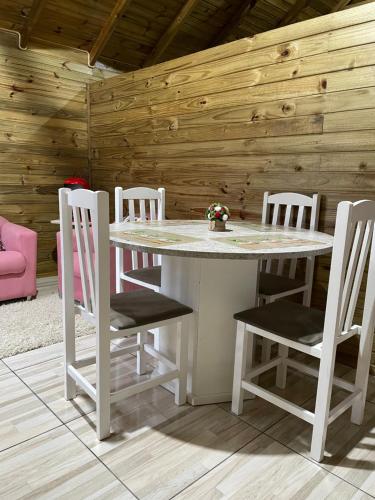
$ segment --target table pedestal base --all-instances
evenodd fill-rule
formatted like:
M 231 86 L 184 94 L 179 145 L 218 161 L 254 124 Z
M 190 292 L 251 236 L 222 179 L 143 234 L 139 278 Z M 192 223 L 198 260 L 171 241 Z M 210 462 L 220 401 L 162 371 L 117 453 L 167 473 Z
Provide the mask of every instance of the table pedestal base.
M 162 293 L 193 308 L 196 313 L 190 327 L 189 368 L 188 391 L 191 404 L 196 405 L 231 401 L 236 328 L 233 313 L 255 306 L 257 288 L 258 260 L 217 260 L 162 256 Z M 175 355 L 175 335 L 167 327 L 160 329 L 159 344 L 160 351 L 173 359 Z M 173 390 L 172 384 L 168 389 Z

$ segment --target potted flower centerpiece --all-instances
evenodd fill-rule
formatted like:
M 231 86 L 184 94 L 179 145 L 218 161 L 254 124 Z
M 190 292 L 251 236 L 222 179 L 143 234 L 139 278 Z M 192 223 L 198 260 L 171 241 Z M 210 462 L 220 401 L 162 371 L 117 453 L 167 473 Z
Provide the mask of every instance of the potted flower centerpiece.
M 228 207 L 224 205 L 219 202 L 214 202 L 207 208 L 206 213 L 206 217 L 209 222 L 209 230 L 214 231 L 224 231 L 226 230 L 225 226 L 226 222 L 229 218 L 230 214 Z

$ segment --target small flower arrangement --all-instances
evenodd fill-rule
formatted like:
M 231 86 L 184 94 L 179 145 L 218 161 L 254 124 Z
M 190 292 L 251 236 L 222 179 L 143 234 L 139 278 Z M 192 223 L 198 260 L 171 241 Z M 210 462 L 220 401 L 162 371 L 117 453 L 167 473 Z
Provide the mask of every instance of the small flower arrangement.
M 214 202 L 207 208 L 206 213 L 206 217 L 209 221 L 209 229 L 213 231 L 225 231 L 225 222 L 229 219 L 230 215 L 230 211 L 229 211 L 228 207 L 218 202 Z

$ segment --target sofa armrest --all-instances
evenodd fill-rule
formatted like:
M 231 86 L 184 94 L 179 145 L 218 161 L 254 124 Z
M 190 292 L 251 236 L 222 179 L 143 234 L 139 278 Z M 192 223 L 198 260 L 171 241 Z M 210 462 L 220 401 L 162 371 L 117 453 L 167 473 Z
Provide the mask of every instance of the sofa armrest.
M 27 267 L 36 270 L 37 252 L 37 234 L 36 232 L 22 226 L 12 223 L 7 223 L 2 228 L 1 238 L 4 244 L 6 250 L 10 250 L 17 251 L 23 254 L 27 263 Z

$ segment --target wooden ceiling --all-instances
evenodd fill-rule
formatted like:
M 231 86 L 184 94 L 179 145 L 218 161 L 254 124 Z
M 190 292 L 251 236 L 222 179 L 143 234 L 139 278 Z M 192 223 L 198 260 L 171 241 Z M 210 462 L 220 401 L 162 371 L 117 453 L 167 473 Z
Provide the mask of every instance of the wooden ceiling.
M 89 52 L 91 64 L 98 61 L 125 71 L 129 71 L 205 49 L 209 47 L 270 30 L 277 27 L 348 8 L 375 0 L 0 0 L 0 28 L 15 30 L 21 33 L 22 46 L 26 47 L 31 39 L 40 39 L 46 42 L 82 49 Z

